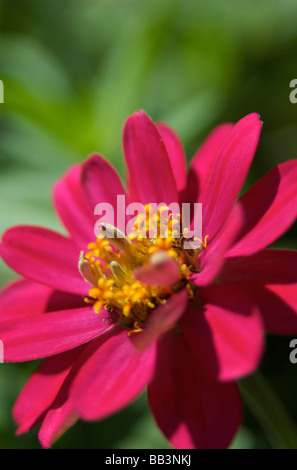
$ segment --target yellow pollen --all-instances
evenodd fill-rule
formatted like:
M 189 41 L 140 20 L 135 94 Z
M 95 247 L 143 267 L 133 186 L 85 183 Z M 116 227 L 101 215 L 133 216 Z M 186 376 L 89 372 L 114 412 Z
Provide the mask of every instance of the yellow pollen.
M 89 297 L 84 300 L 88 303 L 93 304 L 94 312 L 99 313 L 103 308 L 109 312 L 114 312 L 119 323 L 129 330 L 129 334 L 142 331 L 142 327 L 153 310 L 161 304 L 166 303 L 167 299 L 182 289 L 187 289 L 190 300 L 195 299 L 197 288 L 190 280 L 191 272 L 195 271 L 195 267 L 200 253 L 206 246 L 207 236 L 197 249 L 183 249 L 184 236 L 189 232 L 185 228 L 181 234 L 180 229 L 181 215 L 168 213 L 168 207 L 164 205 L 155 212 L 152 206 L 148 204 L 145 208 L 145 214 L 139 214 L 134 227 L 134 231 L 126 237 L 113 241 L 110 234 L 114 228 L 106 223 L 107 235 L 100 235 L 95 242 L 87 244 L 88 251 L 80 256 L 79 269 L 86 282 L 90 283 Z M 150 265 L 150 256 L 158 251 L 166 252 L 169 257 L 174 258 L 179 268 L 179 277 L 174 285 L 163 286 L 149 285 L 135 279 L 134 271 Z

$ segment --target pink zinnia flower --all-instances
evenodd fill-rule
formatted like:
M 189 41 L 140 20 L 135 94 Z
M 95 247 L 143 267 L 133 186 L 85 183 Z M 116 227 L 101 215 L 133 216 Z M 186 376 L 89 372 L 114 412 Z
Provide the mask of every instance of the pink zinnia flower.
M 236 380 L 254 371 L 258 366 L 263 349 L 263 330 L 284 334 L 297 333 L 297 251 L 264 249 L 286 231 L 295 219 L 297 210 L 297 160 L 292 160 L 279 165 L 263 177 L 236 201 L 249 169 L 259 140 L 261 125 L 258 114 L 249 114 L 235 125 L 225 124 L 217 127 L 208 137 L 194 157 L 187 177 L 183 148 L 176 134 L 164 124 L 156 126 L 144 112 L 140 111 L 128 118 L 124 130 L 124 151 L 128 169 L 128 195 L 113 167 L 100 155 L 93 155 L 85 163 L 74 165 L 54 187 L 54 205 L 70 236 L 65 236 L 43 228 L 28 226 L 13 227 L 4 234 L 0 247 L 2 259 L 23 277 L 3 288 L 0 298 L 1 326 L 0 337 L 4 344 L 4 360 L 9 361 L 26 361 L 47 358 L 33 374 L 21 392 L 13 411 L 19 434 L 42 422 L 39 437 L 42 445 L 47 448 L 80 417 L 87 420 L 101 419 L 127 405 L 147 387 L 150 407 L 158 425 L 174 447 L 185 448 L 223 448 L 229 445 L 240 424 L 241 406 Z M 133 201 L 143 203 L 201 202 L 203 206 L 203 239 L 208 243 L 195 250 L 184 250 L 180 238 L 153 239 L 103 238 L 94 239 L 94 207 L 100 202 L 108 202 L 116 209 L 116 195 L 125 195 L 127 203 Z

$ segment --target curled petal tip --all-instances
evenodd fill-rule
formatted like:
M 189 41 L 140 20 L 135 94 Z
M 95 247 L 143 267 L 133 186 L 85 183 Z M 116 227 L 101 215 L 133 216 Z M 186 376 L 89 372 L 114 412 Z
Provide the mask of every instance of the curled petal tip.
M 172 258 L 164 251 L 161 250 L 154 253 L 150 256 L 149 262 L 150 263 L 140 268 L 137 268 L 134 272 L 134 277 L 139 281 L 149 285 L 155 285 L 166 286 L 171 285 L 179 280 L 179 271 L 178 266 L 176 261 Z

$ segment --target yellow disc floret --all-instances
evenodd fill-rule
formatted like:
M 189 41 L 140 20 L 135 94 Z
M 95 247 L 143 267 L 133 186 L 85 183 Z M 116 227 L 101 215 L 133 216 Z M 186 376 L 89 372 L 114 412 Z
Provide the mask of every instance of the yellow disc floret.
M 94 243 L 90 243 L 86 254 L 81 253 L 79 264 L 80 273 L 91 286 L 89 290 L 89 297 L 85 300 L 89 303 L 93 303 L 95 312 L 99 313 L 103 307 L 110 312 L 115 312 L 117 321 L 132 331 L 142 331 L 141 325 L 145 323 L 150 313 L 159 305 L 166 302 L 169 297 L 180 290 L 186 288 L 190 299 L 194 298 L 197 287 L 190 282 L 190 274 L 195 268 L 197 259 L 203 247 L 183 250 L 184 235 L 180 233 L 180 215 L 169 214 L 165 205 L 154 212 L 150 205 L 145 205 L 145 214 L 139 214 L 135 223 L 133 232 L 127 236 L 114 227 L 107 224 L 102 224 L 102 231 Z M 137 269 L 150 265 L 150 260 L 157 251 L 164 253 L 177 264 L 179 274 L 174 285 L 152 285 L 150 281 L 147 284 L 136 279 L 134 274 Z

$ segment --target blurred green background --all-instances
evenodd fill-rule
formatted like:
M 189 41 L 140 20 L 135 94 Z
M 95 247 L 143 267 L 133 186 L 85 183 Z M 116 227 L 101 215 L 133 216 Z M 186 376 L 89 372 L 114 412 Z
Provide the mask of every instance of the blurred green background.
M 0 232 L 15 224 L 36 224 L 62 230 L 51 205 L 51 186 L 71 163 L 85 159 L 92 151 L 98 151 L 109 159 L 123 175 L 121 140 L 122 125 L 127 116 L 139 108 L 146 110 L 154 120 L 165 120 L 177 130 L 183 142 L 189 159 L 206 134 L 216 125 L 225 121 L 236 121 L 250 112 L 259 112 L 264 123 L 260 144 L 247 183 L 247 187 L 278 163 L 297 157 L 297 105 L 289 101 L 289 82 L 297 76 L 297 0 L 248 0 L 244 2 L 213 0 L 87 0 L 0 0 L 0 78 L 4 84 L 4 104 L 0 104 Z M 149 413 L 146 398 L 144 394 L 127 409 L 100 423 L 78 423 L 62 437 L 54 447 L 61 448 L 164 448 L 168 446 Z M 15 427 L 11 417 L 11 408 L 21 387 L 37 364 L 0 364 L 0 448 L 39 448 L 36 429 L 23 436 L 14 437 Z M 292 418 L 297 421 L 296 381 L 297 365 L 289 362 L 289 341 L 293 338 L 269 336 L 260 369 L 269 384 L 281 398 Z M 232 447 L 239 448 L 266 448 L 280 446 L 266 431 L 248 406 L 245 404 L 243 425 Z M 297 248 L 296 225 L 278 242 L 278 246 Z M 0 261 L 0 286 L 15 275 Z

